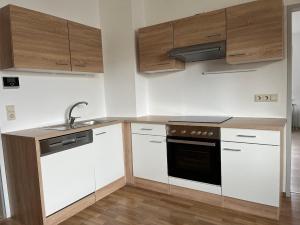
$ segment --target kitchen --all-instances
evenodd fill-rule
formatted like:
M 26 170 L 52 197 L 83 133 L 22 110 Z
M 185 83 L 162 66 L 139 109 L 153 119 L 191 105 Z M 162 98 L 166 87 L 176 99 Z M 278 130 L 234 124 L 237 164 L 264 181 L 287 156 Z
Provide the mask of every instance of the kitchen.
M 242 128 L 264 130 L 270 131 L 266 134 L 256 133 L 239 133 L 235 135 L 259 136 L 268 135 L 260 140 L 255 140 L 255 144 L 263 145 L 280 146 L 283 142 L 279 136 L 284 134 L 286 111 L 285 107 L 286 103 L 286 64 L 283 48 L 280 55 L 265 63 L 230 65 L 221 60 L 205 62 L 198 62 L 186 63 L 184 71 L 181 65 L 180 71 L 148 74 L 136 68 L 142 60 L 136 58 L 136 38 L 134 33 L 140 28 L 188 17 L 203 12 L 209 12 L 240 4 L 239 1 L 228 3 L 211 1 L 204 4 L 191 3 L 183 7 L 179 0 L 175 5 L 173 10 L 168 10 L 168 6 L 156 1 L 94 1 L 90 4 L 86 4 L 79 1 L 73 6 L 74 10 L 69 12 L 67 3 L 58 10 L 58 3 L 46 4 L 31 1 L 27 4 L 16 1 L 3 2 L 3 7 L 10 3 L 70 20 L 79 23 L 101 28 L 103 54 L 104 74 L 80 74 L 52 72 L 42 73 L 29 71 L 3 70 L 1 75 L 12 77 L 17 76 L 20 80 L 20 89 L 1 89 L 2 108 L 1 133 L 16 132 L 23 130 L 60 124 L 65 121 L 66 109 L 74 103 L 81 101 L 88 101 L 88 106 L 82 106 L 85 113 L 83 120 L 108 117 L 107 125 L 124 122 L 123 127 L 116 130 L 123 130 L 123 140 L 128 143 L 128 139 L 132 139 L 132 145 L 141 141 L 134 139 L 140 135 L 144 138 L 148 135 L 155 138 L 154 142 L 163 142 L 173 129 L 167 126 L 178 125 L 177 119 L 189 120 L 178 116 L 223 116 L 234 118 L 218 125 L 216 121 L 193 121 L 199 126 L 199 130 L 189 130 L 208 134 L 212 131 L 217 136 L 217 143 L 233 141 L 228 133 L 227 140 L 223 139 L 222 129 Z M 70 134 L 74 131 L 59 131 L 43 129 L 39 129 L 30 134 L 20 133 L 38 141 L 54 137 L 58 134 Z M 16 120 L 7 121 L 5 108 L 10 105 L 15 105 Z M 269 95 L 278 101 L 262 102 L 254 101 L 256 95 Z M 285 172 L 281 172 L 280 178 L 281 188 L 285 189 Z M 87 128 L 92 129 L 103 127 L 99 124 L 92 124 Z M 190 121 L 180 121 L 180 125 L 191 125 Z M 135 128 L 140 122 L 144 133 Z M 161 126 L 151 128 L 146 127 L 148 123 Z M 241 117 L 252 117 L 256 120 L 238 119 Z M 4 197 L 8 202 L 8 191 L 4 191 Z M 276 188 L 279 184 L 278 178 L 272 188 Z M 86 128 L 76 128 L 76 132 L 86 130 Z M 129 155 L 125 154 L 125 165 L 128 161 Z M 4 162 L 0 171 L 5 174 Z M 176 15 L 176 6 L 182 9 Z M 212 126 L 213 131 L 203 129 Z M 260 118 L 275 118 L 266 121 Z M 278 154 L 273 157 L 284 158 Z M 135 151 L 133 145 L 132 149 L 134 158 Z M 150 116 L 152 115 L 163 115 L 162 117 Z M 161 163 L 167 160 L 165 155 Z M 214 131 L 215 126 L 221 130 Z M 185 137 L 184 133 L 182 139 L 195 137 Z M 136 182 L 146 186 L 152 185 Z M 155 146 L 162 143 L 151 143 Z M 160 185 L 163 189 L 167 185 Z M 158 133 L 151 132 L 157 129 Z M 277 163 L 274 168 L 279 168 Z

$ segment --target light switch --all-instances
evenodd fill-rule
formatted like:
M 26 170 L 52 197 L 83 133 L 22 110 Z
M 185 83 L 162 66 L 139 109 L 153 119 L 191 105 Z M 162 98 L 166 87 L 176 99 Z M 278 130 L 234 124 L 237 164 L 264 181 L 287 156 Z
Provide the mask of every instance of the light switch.
M 13 105 L 6 105 L 7 119 L 7 120 L 11 121 L 12 120 L 16 120 L 15 106 Z

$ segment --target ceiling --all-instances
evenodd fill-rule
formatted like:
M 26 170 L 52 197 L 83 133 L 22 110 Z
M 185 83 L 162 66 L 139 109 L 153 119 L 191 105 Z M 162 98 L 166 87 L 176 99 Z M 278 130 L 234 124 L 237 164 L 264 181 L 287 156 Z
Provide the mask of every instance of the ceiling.
M 295 33 L 300 33 L 300 11 L 296 11 L 298 12 L 294 12 L 292 16 L 293 17 L 292 21 L 293 19 L 292 24 L 292 32 Z

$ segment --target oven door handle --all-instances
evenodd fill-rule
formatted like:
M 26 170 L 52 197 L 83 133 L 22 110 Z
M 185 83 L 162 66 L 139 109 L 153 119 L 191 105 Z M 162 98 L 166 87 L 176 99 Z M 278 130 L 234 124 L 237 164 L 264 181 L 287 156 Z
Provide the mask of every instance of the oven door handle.
M 217 144 L 208 142 L 192 141 L 183 140 L 171 139 L 167 139 L 167 142 L 172 143 L 185 144 L 192 145 L 207 146 L 212 147 L 216 147 L 216 145 Z

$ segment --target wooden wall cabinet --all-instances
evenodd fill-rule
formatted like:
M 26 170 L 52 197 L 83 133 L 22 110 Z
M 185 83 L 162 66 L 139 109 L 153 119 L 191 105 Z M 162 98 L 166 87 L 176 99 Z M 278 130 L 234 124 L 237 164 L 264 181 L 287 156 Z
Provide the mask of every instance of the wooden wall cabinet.
M 168 55 L 169 51 L 174 48 L 173 32 L 173 28 L 172 23 L 165 23 L 156 25 L 139 29 L 138 34 L 138 45 L 139 67 L 139 71 L 142 72 L 148 72 L 148 73 L 152 72 L 171 71 L 182 70 L 185 68 L 185 64 L 182 62 L 174 59 L 170 59 Z
M 104 72 L 103 67 L 102 44 L 101 30 L 96 28 L 91 27 L 74 22 L 68 21 L 69 34 L 72 71 L 81 72 L 93 72 L 97 73 Z
M 0 10 L 0 69 L 16 69 L 20 70 L 37 71 L 87 72 L 98 73 L 103 72 L 103 66 L 101 40 L 101 33 L 99 29 L 93 28 L 67 21 L 67 20 L 24 8 L 12 5 L 8 5 Z
M 226 40 L 226 22 L 225 9 L 221 9 L 223 10 L 219 10 L 211 12 L 199 14 L 191 17 L 182 19 L 177 21 L 173 23 L 174 29 L 174 47 L 178 48 L 191 46 L 199 44 L 211 43 Z
M 284 55 L 283 14 L 283 5 L 282 0 L 265 0 L 261 1 L 256 1 L 236 6 L 231 7 L 227 9 L 227 62 L 230 64 L 235 64 L 276 60 L 283 59 Z
M 1 69 L 7 69 L 11 68 L 22 69 L 34 69 L 57 70 L 71 71 L 69 48 L 68 30 L 67 21 L 59 18 L 34 11 L 11 5 L 9 5 L 1 9 L 0 30 L 1 36 L 0 40 L 1 50 Z

